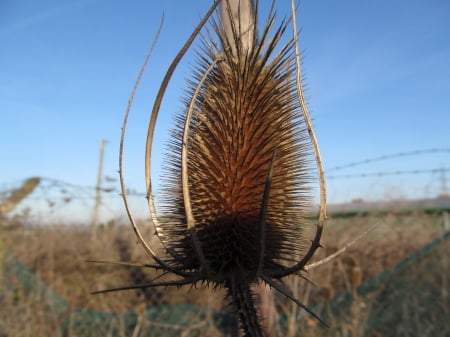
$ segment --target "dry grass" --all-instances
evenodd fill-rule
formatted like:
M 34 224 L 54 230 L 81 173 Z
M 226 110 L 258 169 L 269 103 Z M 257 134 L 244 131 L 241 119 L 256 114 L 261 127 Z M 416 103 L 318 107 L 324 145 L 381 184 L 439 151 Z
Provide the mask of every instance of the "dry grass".
M 399 213 L 392 212 L 388 214 L 356 216 L 352 218 L 332 218 L 327 224 L 327 230 L 322 241 L 323 249 L 316 255 L 315 260 L 319 260 L 338 250 L 373 225 L 376 225 L 375 229 L 337 258 L 328 263 L 309 272 L 309 277 L 317 283 L 317 287 L 313 287 L 311 297 L 311 303 L 317 303 L 331 298 L 342 291 L 353 289 L 368 279 L 391 267 L 439 235 L 442 231 L 439 226 L 442 218 L 438 215 L 431 215 L 423 212 Z
M 201 305 L 212 304 L 203 296 L 198 300 L 192 293 L 167 289 L 155 289 L 153 294 L 144 294 L 140 291 L 128 291 L 105 294 L 91 295 L 91 291 L 148 281 L 155 275 L 150 269 L 118 266 L 106 263 L 93 263 L 87 261 L 92 260 L 106 261 L 149 262 L 143 250 L 136 243 L 135 237 L 129 227 L 111 225 L 98 232 L 96 240 L 92 240 L 88 228 L 78 228 L 63 226 L 40 227 L 31 229 L 10 230 L 2 233 L 7 249 L 24 263 L 32 270 L 53 290 L 72 305 L 90 310 L 124 312 L 131 310 L 145 302 L 149 305 L 159 305 L 169 303 L 191 303 L 195 300 Z
M 307 276 L 314 284 L 304 280 L 299 282 L 298 287 L 299 291 L 298 296 L 307 304 L 319 310 L 321 303 L 334 299 L 347 292 L 353 296 L 353 300 L 347 311 L 344 302 L 331 309 L 326 306 L 325 313 L 330 329 L 325 329 L 300 311 L 300 316 L 307 323 L 299 326 L 296 314 L 297 309 L 288 304 L 281 310 L 288 313 L 288 321 L 292 318 L 292 325 L 289 336 L 367 336 L 366 330 L 370 313 L 378 297 L 389 285 L 385 283 L 367 296 L 360 296 L 357 290 L 359 286 L 392 267 L 443 233 L 443 219 L 441 214 L 429 214 L 417 211 L 408 213 L 394 212 L 387 214 L 356 216 L 352 218 L 336 218 L 329 221 L 322 243 L 324 247 L 314 259 L 319 260 L 337 250 L 374 224 L 378 224 L 374 230 L 336 259 L 309 272 Z M 446 252 L 448 243 L 432 253 L 439 255 L 439 262 L 433 265 L 434 270 L 415 261 L 414 273 L 395 277 L 403 277 L 405 282 L 409 279 L 425 278 L 437 288 L 442 288 L 437 302 L 417 303 L 417 307 L 408 307 L 403 309 L 401 314 L 392 309 L 392 313 L 400 314 L 396 319 L 400 321 L 411 320 L 410 313 L 416 314 L 422 310 L 433 310 L 432 306 L 437 305 L 445 306 L 448 301 L 445 297 L 448 292 L 448 283 L 446 287 L 446 271 L 450 273 L 450 259 Z M 450 332 L 448 323 L 443 335 Z M 390 335 L 396 335 L 394 324 Z M 402 281 L 398 280 L 396 286 L 401 288 Z M 423 290 L 418 288 L 411 290 L 417 292 Z M 410 305 L 398 303 L 400 307 Z M 403 336 L 412 336 L 408 332 Z M 385 334 L 376 334 L 376 336 L 385 336 Z M 384 308 L 388 311 L 392 308 Z
M 31 229 L 19 228 L 0 231 L 1 251 L 11 253 L 23 262 L 52 290 L 70 304 L 70 308 L 80 308 L 98 311 L 123 313 L 131 311 L 143 312 L 144 308 L 170 304 L 191 304 L 225 311 L 227 304 L 223 302 L 223 295 L 220 290 L 215 293 L 208 289 L 155 289 L 144 291 L 128 291 L 97 295 L 89 294 L 94 290 L 146 281 L 152 279 L 152 272 L 146 269 L 123 267 L 115 265 L 88 263 L 87 260 L 133 261 L 148 262 L 142 248 L 136 245 L 134 235 L 129 227 L 112 224 L 102 228 L 94 241 L 87 229 L 62 226 L 42 226 Z M 373 224 L 378 223 L 377 228 L 342 255 L 328 263 L 310 271 L 307 276 L 314 284 L 303 281 L 289 280 L 299 298 L 309 305 L 317 304 L 347 290 L 355 292 L 356 287 L 368 279 L 391 267 L 436 237 L 441 233 L 442 216 L 438 213 L 428 214 L 423 212 L 401 213 L 392 212 L 388 214 L 354 216 L 349 218 L 335 218 L 328 222 L 322 242 L 324 248 L 317 253 L 316 260 L 336 251 Z M 3 282 L 0 286 L 2 305 L 0 311 L 0 336 L 22 336 L 39 335 L 58 336 L 57 327 L 65 314 L 49 312 L 40 294 L 27 293 L 24 289 L 11 287 Z M 327 320 L 331 326 L 347 326 L 344 333 L 338 335 L 360 336 L 364 325 L 365 314 L 371 303 L 356 300 L 352 306 L 351 318 L 347 321 L 334 322 L 332 317 Z M 297 309 L 284 299 L 276 298 L 278 313 L 286 314 L 291 325 L 288 335 L 295 336 L 300 328 L 294 314 Z M 307 332 L 326 335 L 334 330 L 316 330 L 316 322 L 307 319 Z M 221 336 L 217 331 L 209 330 L 210 336 Z

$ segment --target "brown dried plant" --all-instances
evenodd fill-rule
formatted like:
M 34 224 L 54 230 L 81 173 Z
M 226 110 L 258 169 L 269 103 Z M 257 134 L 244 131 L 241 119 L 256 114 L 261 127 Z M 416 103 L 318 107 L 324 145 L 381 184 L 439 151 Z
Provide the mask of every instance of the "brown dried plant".
M 305 100 L 302 82 L 296 24 L 296 8 L 292 0 L 292 15 L 276 26 L 274 3 L 259 34 L 257 24 L 259 1 L 245 0 L 221 0 L 214 3 L 172 62 L 162 82 L 153 107 L 148 130 L 145 166 L 148 199 L 152 223 L 165 251 L 161 258 L 142 236 L 129 207 L 122 168 L 124 139 L 128 116 L 136 88 L 150 55 L 150 50 L 132 93 L 123 124 L 119 158 L 119 168 L 124 203 L 138 240 L 153 261 L 145 266 L 160 271 L 160 276 L 153 282 L 99 291 L 103 292 L 147 287 L 188 286 L 202 284 L 213 288 L 223 288 L 246 336 L 264 336 L 252 286 L 262 283 L 267 284 L 319 319 L 281 283 L 285 277 L 301 273 L 319 246 L 326 215 L 325 179 L 318 145 Z M 160 212 L 156 208 L 152 189 L 151 172 L 152 146 L 155 127 L 162 100 L 171 77 L 184 54 L 208 21 L 210 25 L 201 36 L 201 47 L 197 54 L 197 65 L 189 82 L 189 92 L 185 100 L 185 111 L 177 115 L 165 167 Z M 311 192 L 316 173 L 320 186 L 320 209 L 315 235 L 308 248 L 304 230 L 311 224 Z M 293 28 L 292 38 L 285 39 L 290 24 Z M 220 4 L 220 13 L 215 17 L 211 16 Z
M 27 179 L 26 179 L 20 187 L 12 191 L 12 192 L 8 197 L 3 200 L 0 200 L 0 215 L 2 215 L 12 211 L 21 201 L 34 191 L 41 181 L 41 177 L 32 177 Z
M 15 189 L 4 199 L 0 201 L 0 227 L 5 227 L 17 226 L 17 223 L 15 223 L 8 221 L 6 215 L 14 210 L 18 204 L 35 190 L 41 181 L 41 177 L 31 177 L 26 179 L 20 187 Z

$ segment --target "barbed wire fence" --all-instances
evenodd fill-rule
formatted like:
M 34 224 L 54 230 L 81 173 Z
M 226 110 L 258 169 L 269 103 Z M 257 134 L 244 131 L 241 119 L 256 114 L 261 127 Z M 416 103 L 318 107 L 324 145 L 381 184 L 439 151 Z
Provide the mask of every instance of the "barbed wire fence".
M 40 182 L 33 192 L 22 201 L 8 216 L 19 218 L 26 219 L 30 222 L 36 221 L 50 223 L 53 221 L 60 221 L 65 217 L 74 215 L 74 223 L 90 222 L 94 215 L 94 209 L 96 198 L 100 193 L 99 204 L 101 217 L 100 222 L 106 222 L 124 217 L 124 213 L 122 205 L 121 192 L 117 185 L 116 179 L 106 176 L 103 179 L 105 186 L 100 188 L 93 186 L 76 184 L 69 182 L 46 177 L 39 177 Z M 4 200 L 22 185 L 24 181 L 14 181 L 0 184 L 0 200 Z M 136 203 L 145 201 L 145 193 L 131 189 L 127 191 L 130 198 Z
M 96 212 L 95 208 L 99 207 L 100 223 L 106 223 L 110 221 L 125 220 L 125 215 L 121 197 L 121 193 L 117 179 L 109 176 L 103 176 L 99 186 L 77 184 L 48 177 L 39 177 L 39 184 L 30 195 L 25 198 L 9 216 L 18 218 L 29 223 L 50 223 L 66 221 L 70 218 L 72 222 L 88 224 L 92 222 Z M 429 163 L 435 167 L 425 168 L 382 170 L 370 171 L 371 164 L 384 161 L 401 159 L 408 157 L 431 155 L 442 155 L 442 161 L 449 162 L 450 148 L 433 148 L 401 152 L 374 157 L 337 166 L 326 169 L 328 179 L 331 183 L 338 182 L 350 187 L 355 184 L 347 181 L 360 179 L 369 183 L 371 179 L 377 179 L 389 177 L 408 176 L 421 176 L 419 187 L 422 191 L 423 198 L 429 198 L 449 195 L 447 180 L 447 176 L 450 171 L 450 162 L 448 167 L 439 163 Z M 144 207 L 136 206 L 138 216 L 147 218 L 146 199 L 146 192 L 130 189 L 127 193 L 133 205 L 139 205 Z M 7 198 L 25 181 L 13 181 L 11 182 L 0 182 L 0 201 Z M 358 172 L 352 169 L 365 166 L 364 170 Z M 377 185 L 382 185 L 381 181 L 377 181 Z M 333 197 L 329 198 L 333 204 Z
M 433 148 L 429 149 L 422 149 L 409 151 L 399 152 L 393 154 L 389 154 L 357 161 L 342 165 L 333 167 L 327 170 L 327 172 L 339 171 L 345 169 L 357 166 L 373 163 L 373 162 L 384 161 L 390 159 L 396 159 L 398 158 L 414 156 L 428 154 L 446 154 L 444 153 L 450 154 L 450 148 Z
M 449 196 L 447 175 L 450 170 L 450 148 L 430 148 L 393 153 L 365 159 L 327 168 L 326 170 L 330 193 L 329 200 L 341 199 L 336 203 L 349 202 L 366 199 L 391 201 L 401 199 L 430 199 Z M 337 191 L 340 198 L 336 198 L 333 191 Z M 342 195 L 346 195 L 345 201 L 342 201 Z

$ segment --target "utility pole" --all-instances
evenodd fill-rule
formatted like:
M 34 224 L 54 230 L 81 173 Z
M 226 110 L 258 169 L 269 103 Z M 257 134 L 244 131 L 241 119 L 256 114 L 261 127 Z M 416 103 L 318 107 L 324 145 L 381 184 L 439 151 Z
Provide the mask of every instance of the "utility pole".
M 98 223 L 99 212 L 99 208 L 101 203 L 101 187 L 103 172 L 103 162 L 104 156 L 105 146 L 107 142 L 105 140 L 101 140 L 100 145 L 99 166 L 98 164 L 97 180 L 95 198 L 95 200 L 93 216 L 91 227 L 91 233 L 93 238 L 97 237 L 96 236 L 96 230 Z
M 446 170 L 445 166 L 442 166 L 440 170 L 440 175 L 441 191 L 439 195 L 440 198 L 447 198 L 449 195 L 448 191 L 446 174 Z

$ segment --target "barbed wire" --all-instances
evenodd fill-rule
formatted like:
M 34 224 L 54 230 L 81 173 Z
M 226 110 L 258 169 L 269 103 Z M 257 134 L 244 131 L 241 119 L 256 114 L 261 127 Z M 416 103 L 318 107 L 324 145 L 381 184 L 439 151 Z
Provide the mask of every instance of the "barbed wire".
M 122 196 L 117 181 L 113 178 L 105 176 L 102 181 L 106 185 L 98 187 L 91 185 L 83 185 L 47 177 L 40 177 L 40 183 L 37 187 L 20 205 L 20 209 L 30 209 L 34 210 L 38 205 L 42 208 L 46 208 L 49 213 L 65 212 L 75 205 L 81 206 L 85 210 L 93 209 L 94 201 L 96 198 L 96 193 L 100 191 L 100 207 L 110 215 L 117 214 L 117 202 Z M 450 168 L 446 167 L 423 169 L 400 170 L 369 172 L 364 172 L 344 174 L 328 174 L 331 172 L 338 171 L 348 168 L 379 161 L 409 156 L 442 153 L 450 153 L 450 148 L 432 148 L 389 154 L 350 163 L 332 168 L 327 170 L 329 180 L 382 177 L 406 175 L 420 175 L 429 174 L 437 180 L 441 180 L 440 189 L 444 190 L 446 179 L 444 175 L 450 172 Z M 0 202 L 8 197 L 17 187 L 21 186 L 25 179 L 24 180 L 0 184 Z M 130 197 L 145 198 L 147 193 L 128 188 L 127 193 Z
M 366 159 L 338 166 L 336 166 L 326 170 L 328 173 L 331 172 L 357 166 L 385 160 L 398 158 L 401 157 L 412 156 L 425 154 L 448 153 L 450 153 L 450 148 L 432 148 L 428 149 L 421 149 L 417 150 L 400 152 L 392 154 L 389 154 L 371 158 Z M 327 177 L 330 178 L 330 176 Z
M 450 168 L 438 168 L 436 169 L 426 169 L 404 170 L 389 171 L 381 172 L 359 173 L 352 174 L 332 175 L 327 176 L 328 179 L 352 178 L 371 177 L 377 177 L 395 175 L 409 175 L 429 173 L 439 173 L 450 172 Z
M 76 199 L 94 199 L 97 189 L 105 196 L 121 198 L 121 192 L 119 187 L 102 187 L 98 188 L 92 185 L 82 185 L 47 177 L 40 177 L 41 182 L 36 192 L 34 192 L 28 199 L 33 199 L 40 198 L 37 194 L 43 191 L 54 189 L 59 191 L 61 200 L 67 198 L 64 194 L 76 194 Z M 357 161 L 327 169 L 327 173 L 379 161 L 417 155 L 443 153 L 450 153 L 450 148 L 431 148 L 429 149 L 423 149 L 394 153 Z M 445 173 L 450 171 L 449 168 L 442 167 L 440 168 L 403 170 L 371 172 L 366 172 L 347 174 L 328 174 L 327 179 L 340 179 L 364 177 L 375 177 L 397 175 L 407 175 L 431 173 Z M 15 187 L 10 186 L 19 186 L 24 180 L 8 183 L 8 188 L 4 183 L 2 188 L 0 184 L 0 196 L 4 196 L 14 191 Z M 130 196 L 145 197 L 146 193 L 133 189 L 129 189 L 126 193 Z M 103 180 L 107 183 L 114 183 L 116 179 L 105 176 Z
M 47 177 L 39 177 L 40 181 L 39 185 L 22 201 L 9 213 L 9 216 L 24 215 L 32 221 L 44 216 L 45 221 L 51 221 L 49 217 L 60 217 L 69 214 L 87 219 L 90 218 L 90 212 L 94 213 L 94 203 L 96 199 L 97 191 L 100 191 L 99 205 L 103 219 L 116 218 L 121 216 L 120 208 L 116 206 L 120 204 L 121 192 L 115 181 L 105 176 L 103 181 L 106 186 L 99 187 L 79 184 L 74 183 Z M 0 184 L 0 203 L 14 193 L 27 180 L 24 180 Z M 140 198 L 144 199 L 146 194 L 129 188 L 127 192 L 130 197 Z
M 39 194 L 50 189 L 58 190 L 60 194 L 71 194 L 71 190 L 75 190 L 77 195 L 76 199 L 95 199 L 95 193 L 97 189 L 104 193 L 108 194 L 113 197 L 121 197 L 121 190 L 117 187 L 102 187 L 98 188 L 94 186 L 77 184 L 61 180 L 45 177 L 40 177 L 41 182 L 36 192 L 33 192 L 31 196 L 28 197 L 29 200 L 40 198 L 37 194 Z M 130 196 L 135 196 L 144 197 L 147 195 L 143 192 L 140 192 L 130 188 L 127 192 Z M 0 195 L 8 194 L 14 191 L 16 187 L 10 187 L 6 188 L 0 188 Z M 23 181 L 7 184 L 10 186 L 19 186 Z M 61 198 L 65 198 L 64 196 L 60 196 Z

